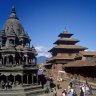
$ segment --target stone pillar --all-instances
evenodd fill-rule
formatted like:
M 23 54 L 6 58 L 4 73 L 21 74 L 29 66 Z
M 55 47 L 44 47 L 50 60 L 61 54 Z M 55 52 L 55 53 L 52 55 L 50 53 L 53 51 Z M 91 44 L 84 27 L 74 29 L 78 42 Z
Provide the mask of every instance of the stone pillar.
M 14 55 L 13 58 L 13 64 L 16 64 L 15 57 Z
M 29 63 L 31 63 L 31 59 L 29 59 Z
M 16 88 L 16 79 L 14 75 L 14 85 Z
M 19 64 L 17 65 L 20 65 L 21 61 L 19 57 L 18 60 L 19 58 Z
M 38 85 L 38 74 L 36 74 L 37 83 Z
M 14 77 L 14 83 L 15 81 L 15 75 Z
M 2 59 L 1 57 L 0 65 L 2 65 Z
M 8 76 L 6 76 L 6 82 L 8 82 Z
M 26 64 L 28 64 L 28 56 L 26 56 Z
M 4 56 L 2 57 L 3 59 L 3 66 L 4 64 Z
M 31 75 L 32 77 L 32 85 L 33 83 L 33 74 Z
M 27 85 L 28 83 L 28 74 L 27 76 Z
M 14 84 L 16 82 L 15 79 L 15 75 L 14 78 Z
M 9 56 L 6 57 L 7 61 L 6 59 L 8 65 L 9 63 Z
M 23 74 L 21 77 L 21 82 L 23 86 Z

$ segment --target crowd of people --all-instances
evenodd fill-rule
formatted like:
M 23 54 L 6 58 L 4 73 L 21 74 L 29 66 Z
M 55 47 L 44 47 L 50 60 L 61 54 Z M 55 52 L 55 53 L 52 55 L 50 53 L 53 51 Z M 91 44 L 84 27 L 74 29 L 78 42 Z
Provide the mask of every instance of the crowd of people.
M 67 87 L 69 88 L 64 89 L 61 94 L 61 96 L 92 96 L 93 94 L 91 85 L 86 82 L 86 83 L 81 82 L 75 83 L 77 82 L 69 82 L 69 83 Z M 62 83 L 63 85 L 62 80 L 58 80 L 56 84 L 53 82 L 53 79 L 49 79 L 49 81 L 48 79 L 45 85 L 47 86 L 46 89 L 46 93 L 49 93 L 49 88 L 51 91 L 52 93 L 53 91 L 53 96 L 57 96 L 57 90 L 60 90 L 61 88 L 60 89 L 61 85 Z
M 76 84 L 75 82 L 75 84 L 72 82 L 70 82 L 68 86 L 68 90 L 64 89 L 64 91 L 63 91 L 61 96 L 86 96 L 93 95 L 92 90 L 91 84 L 90 86 L 87 82 L 85 83 L 80 82 Z M 77 95 L 76 88 L 78 88 L 78 92 L 79 91 Z
M 17 86 L 20 85 L 20 82 L 17 81 L 15 82 L 8 81 L 8 82 L 1 81 L 0 84 L 0 88 L 5 90 L 12 89 L 12 88 Z
M 78 83 L 71 81 L 70 81 L 67 87 L 69 88 L 64 89 L 61 94 L 61 96 L 87 96 L 91 95 L 92 96 L 93 95 L 92 88 L 90 84 L 88 84 L 87 80 L 86 83 L 78 82 Z M 56 82 L 58 83 L 54 83 L 53 79 L 51 78 L 47 78 L 43 77 L 40 79 L 39 77 L 40 80 L 38 81 L 42 80 L 41 81 L 42 88 L 45 88 L 45 93 L 47 93 L 52 92 L 53 94 L 53 96 L 57 96 L 57 90 L 60 90 L 61 88 L 61 84 L 63 84 L 62 81 L 63 83 L 62 79 L 60 79 Z M 19 82 L 12 83 L 14 82 L 9 81 L 5 83 L 6 82 L 2 81 L 0 83 L 0 88 L 8 90 L 6 89 L 12 89 L 13 85 L 15 86 L 20 84 L 19 83 Z M 78 89 L 78 93 L 77 91 Z

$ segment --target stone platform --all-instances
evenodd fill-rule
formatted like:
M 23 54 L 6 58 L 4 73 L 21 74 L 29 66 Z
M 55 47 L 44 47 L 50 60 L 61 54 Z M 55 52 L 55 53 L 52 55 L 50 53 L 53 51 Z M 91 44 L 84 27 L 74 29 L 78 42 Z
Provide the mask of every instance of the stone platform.
M 30 85 L 32 86 L 28 85 L 24 85 L 22 86 L 18 86 L 14 87 L 11 89 L 6 89 L 8 90 L 4 89 L 0 89 L 0 96 L 39 96 L 39 95 L 43 96 L 45 94 L 45 90 L 41 88 L 41 85 Z

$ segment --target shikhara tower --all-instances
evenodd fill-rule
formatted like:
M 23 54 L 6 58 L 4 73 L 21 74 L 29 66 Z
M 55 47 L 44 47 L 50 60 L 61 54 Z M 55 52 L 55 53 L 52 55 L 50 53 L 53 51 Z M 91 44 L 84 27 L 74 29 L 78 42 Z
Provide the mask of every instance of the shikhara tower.
M 0 56 L 1 64 L 4 65 L 15 65 L 19 64 L 18 65 L 22 63 L 23 64 L 24 62 L 25 66 L 27 64 L 31 64 L 33 61 L 34 59 L 34 64 L 36 64 L 36 57 L 35 57 L 37 54 L 35 49 L 33 48 L 35 47 L 31 47 L 30 49 L 30 42 L 31 40 L 27 32 L 26 33 L 19 19 L 16 14 L 16 12 L 14 6 L 12 6 L 12 10 L 10 15 L 8 19 L 5 24 L 4 28 L 3 29 L 0 33 Z
M 27 32 L 26 33 L 19 19 L 16 14 L 16 11 L 14 6 L 12 6 L 12 10 L 10 15 L 5 24 L 3 29 L 1 30 L 0 35 L 0 83 L 4 82 L 2 83 L 9 84 L 7 83 L 11 82 L 12 86 L 16 84 L 17 87 L 17 89 L 14 89 L 15 87 L 13 88 L 16 92 L 16 94 L 13 92 L 15 91 L 10 91 L 9 94 L 11 96 L 18 96 L 22 94 L 27 94 L 29 96 L 28 94 L 31 94 L 33 96 L 31 93 L 36 93 L 32 91 L 31 91 L 33 87 L 31 85 L 35 83 L 37 86 L 38 84 L 38 77 L 37 73 L 38 69 L 37 65 L 37 61 L 36 57 L 37 53 L 34 47 L 35 46 L 30 47 L 30 42 L 31 40 Z M 30 87 L 27 86 L 27 88 L 26 92 L 22 91 L 22 89 L 26 89 L 26 86 L 24 88 L 24 84 L 25 85 L 29 85 Z M 17 85 L 21 85 L 20 86 L 21 93 L 18 93 L 18 86 Z M 38 92 L 40 93 L 42 91 L 38 90 L 37 90 L 36 94 Z M 1 91 L 0 94 L 3 96 L 2 94 L 4 94 L 4 90 L 3 93 Z M 30 92 L 28 92 L 28 87 L 30 90 Z M 36 88 L 39 86 L 35 87 Z M 17 84 L 15 83 L 19 83 Z M 14 95 L 12 95 L 13 93 Z M 6 96 L 5 94 L 4 96 Z M 26 95 L 22 95 L 24 96 Z M 36 96 L 38 95 L 34 95 Z M 40 89 L 40 86 L 39 87 Z

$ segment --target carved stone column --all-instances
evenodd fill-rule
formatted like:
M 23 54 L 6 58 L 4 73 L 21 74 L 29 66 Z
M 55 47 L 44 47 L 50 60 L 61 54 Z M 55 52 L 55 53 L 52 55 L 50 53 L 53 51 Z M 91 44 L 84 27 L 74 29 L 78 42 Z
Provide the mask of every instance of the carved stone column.
M 14 85 L 16 81 L 15 80 L 15 75 L 14 78 Z
M 29 80 L 28 79 L 29 79 L 28 76 L 27 74 L 27 83 L 27 85 Z
M 16 64 L 15 57 L 14 55 L 13 58 L 13 64 Z
M 33 74 L 31 75 L 32 77 L 32 85 L 33 83 Z
M 3 66 L 4 64 L 4 56 L 2 57 L 3 59 Z
M 37 83 L 38 85 L 38 74 L 36 74 Z
M 9 64 L 9 56 L 6 57 L 7 64 Z
M 28 56 L 26 56 L 26 64 L 28 64 Z
M 6 82 L 8 82 L 8 76 L 6 76 Z
M 23 74 L 21 77 L 21 82 L 23 86 Z

